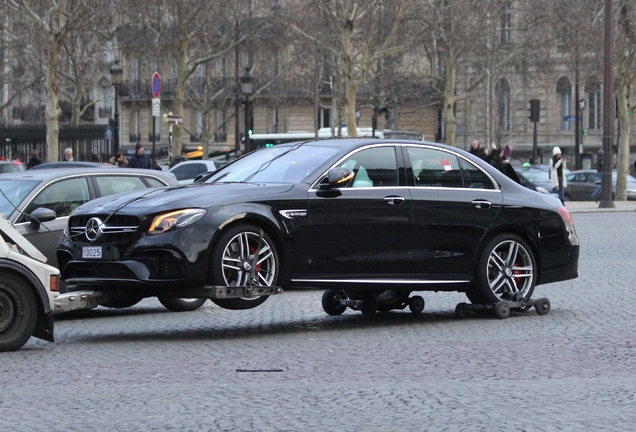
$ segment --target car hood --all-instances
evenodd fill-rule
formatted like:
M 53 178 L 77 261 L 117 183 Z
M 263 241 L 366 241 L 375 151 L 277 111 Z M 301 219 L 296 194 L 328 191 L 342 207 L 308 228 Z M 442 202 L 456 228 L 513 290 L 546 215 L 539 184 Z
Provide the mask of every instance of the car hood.
M 292 184 L 226 183 L 215 183 L 211 184 L 198 183 L 190 185 L 161 188 L 151 190 L 143 189 L 96 199 L 78 207 L 72 215 L 102 213 L 109 213 L 116 210 L 129 214 L 145 214 L 159 212 L 172 209 L 191 208 L 197 207 L 206 208 L 216 204 L 226 204 L 238 202 L 260 201 L 265 197 L 286 192 L 293 188 Z

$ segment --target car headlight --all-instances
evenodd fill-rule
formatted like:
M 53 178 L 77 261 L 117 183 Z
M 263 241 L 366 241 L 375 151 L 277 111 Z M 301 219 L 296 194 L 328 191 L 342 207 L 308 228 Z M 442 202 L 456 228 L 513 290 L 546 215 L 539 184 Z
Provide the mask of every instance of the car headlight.
M 151 235 L 160 234 L 170 230 L 184 227 L 193 224 L 202 218 L 207 212 L 205 209 L 184 209 L 163 214 L 155 217 L 147 233 Z

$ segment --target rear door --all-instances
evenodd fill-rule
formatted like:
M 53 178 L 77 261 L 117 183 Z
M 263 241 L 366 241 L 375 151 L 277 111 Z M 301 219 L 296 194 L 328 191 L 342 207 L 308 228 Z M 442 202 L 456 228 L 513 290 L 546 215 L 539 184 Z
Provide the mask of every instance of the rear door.
M 483 170 L 471 162 L 448 150 L 423 146 L 405 146 L 403 150 L 407 171 L 407 179 L 412 198 L 413 218 L 412 234 L 409 238 L 412 255 L 408 271 L 422 279 L 437 280 L 463 279 L 473 273 L 476 257 L 477 248 L 486 232 L 492 224 L 503 201 L 501 192 L 492 178 Z

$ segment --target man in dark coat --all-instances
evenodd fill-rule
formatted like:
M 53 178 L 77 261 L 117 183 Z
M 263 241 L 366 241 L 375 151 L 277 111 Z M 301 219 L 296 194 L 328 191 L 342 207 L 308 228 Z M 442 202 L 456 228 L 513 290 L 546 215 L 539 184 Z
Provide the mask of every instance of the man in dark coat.
M 129 160 L 127 166 L 129 168 L 138 168 L 151 169 L 151 162 L 147 155 L 145 155 L 144 149 L 141 143 L 138 142 L 135 146 L 135 153 Z

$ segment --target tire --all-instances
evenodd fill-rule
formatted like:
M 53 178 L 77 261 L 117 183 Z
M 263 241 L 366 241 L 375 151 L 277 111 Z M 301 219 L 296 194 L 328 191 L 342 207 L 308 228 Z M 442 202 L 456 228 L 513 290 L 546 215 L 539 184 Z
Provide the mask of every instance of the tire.
M 184 312 L 197 310 L 199 308 L 206 302 L 207 298 L 180 298 L 161 296 L 157 298 L 161 304 L 167 309 L 174 312 Z
M 2 274 L 0 277 L 0 352 L 10 351 L 14 351 L 22 347 L 32 335 L 36 325 L 38 313 L 38 302 L 30 285 L 15 275 L 7 274 Z
M 240 224 L 231 227 L 222 233 L 213 247 L 212 252 L 209 279 L 213 285 L 222 286 L 247 286 L 251 283 L 258 286 L 275 286 L 279 276 L 279 266 L 278 255 L 273 242 L 267 234 L 263 232 L 260 228 L 250 224 Z M 224 299 L 211 299 L 214 303 L 223 308 L 233 310 L 242 310 L 255 308 L 265 302 L 270 296 L 260 296 Z M 250 281 L 250 269 L 253 262 L 253 254 L 259 249 L 259 254 L 255 274 L 255 281 Z M 259 247 L 259 238 L 261 242 Z
M 322 298 L 322 305 L 323 309 L 328 315 L 332 316 L 336 316 L 340 315 L 345 312 L 347 306 L 342 304 L 341 301 L 347 299 L 346 295 L 343 290 L 338 290 L 332 289 L 324 292 Z
M 535 287 L 537 275 L 536 261 L 532 251 L 525 241 L 513 234 L 500 234 L 489 241 L 484 248 L 478 260 L 474 284 L 466 295 L 472 303 L 486 303 L 493 304 L 505 300 L 512 301 L 517 294 L 522 293 L 517 300 L 528 300 L 533 292 Z
M 412 313 L 418 315 L 422 314 L 423 311 L 425 307 L 425 300 L 420 296 L 414 296 L 409 299 L 409 308 Z
M 118 309 L 126 308 L 131 307 L 135 305 L 141 301 L 144 297 L 133 295 L 116 295 L 118 296 L 113 296 L 102 302 L 97 303 L 101 306 L 109 308 Z

